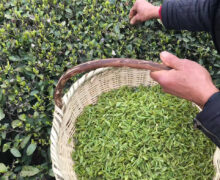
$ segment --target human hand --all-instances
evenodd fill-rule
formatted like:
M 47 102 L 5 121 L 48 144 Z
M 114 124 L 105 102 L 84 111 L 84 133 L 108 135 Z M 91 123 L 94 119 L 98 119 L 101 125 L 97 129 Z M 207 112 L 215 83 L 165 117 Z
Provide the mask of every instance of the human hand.
M 160 54 L 161 59 L 164 64 L 174 69 L 169 70 L 164 70 L 151 72 L 151 77 L 161 85 L 164 91 L 170 94 L 189 100 L 195 103 L 201 107 L 203 107 L 208 100 L 214 93 L 219 91 L 214 85 L 212 81 L 211 77 L 207 70 L 197 63 L 190 60 L 184 59 L 180 59 L 172 54 L 165 51 Z
M 159 18 L 159 8 L 161 7 L 155 6 L 145 0 L 136 0 L 136 1 L 133 6 L 131 10 L 130 11 L 129 17 L 130 21 L 130 24 L 134 25 L 135 24 L 140 23 L 138 22 L 142 22 L 155 18 Z

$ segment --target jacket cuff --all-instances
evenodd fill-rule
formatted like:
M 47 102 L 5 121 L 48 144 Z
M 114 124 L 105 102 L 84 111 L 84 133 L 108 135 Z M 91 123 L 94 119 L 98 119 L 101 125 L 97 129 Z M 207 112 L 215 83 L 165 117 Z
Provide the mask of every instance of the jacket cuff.
M 219 148 L 220 146 L 220 92 L 217 92 L 211 96 L 205 105 L 202 112 L 199 113 L 194 120 L 195 125 L 207 135 Z
M 164 28 L 170 29 L 168 25 L 168 20 L 169 22 L 168 16 L 169 12 L 167 11 L 168 7 L 168 3 L 167 0 L 164 0 L 162 5 L 161 6 L 159 12 L 161 13 L 159 13 L 161 21 L 162 21 L 162 24 L 166 27 Z
M 160 20 L 162 21 L 162 16 L 161 12 L 162 10 L 162 6 L 160 6 L 159 13 Z

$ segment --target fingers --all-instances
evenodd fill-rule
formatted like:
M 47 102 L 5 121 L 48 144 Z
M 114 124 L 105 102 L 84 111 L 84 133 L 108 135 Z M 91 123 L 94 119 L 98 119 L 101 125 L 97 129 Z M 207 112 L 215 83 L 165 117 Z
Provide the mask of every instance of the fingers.
M 181 98 L 186 98 L 181 94 L 176 92 L 176 89 L 173 89 L 174 85 L 173 78 L 172 79 L 173 75 L 174 74 L 170 74 L 170 71 L 176 71 L 174 70 L 167 71 L 163 70 L 165 71 L 157 71 L 151 72 L 151 78 L 158 82 L 161 86 L 164 92 Z
M 156 81 L 157 81 L 162 87 L 165 83 L 166 85 L 167 79 L 170 79 L 166 76 L 168 76 L 169 71 L 163 70 L 159 71 L 155 71 L 150 73 L 151 78 Z
M 183 61 L 179 59 L 179 58 L 172 54 L 168 52 L 165 51 L 160 54 L 160 57 L 163 63 L 167 66 L 172 68 L 174 69 L 168 70 L 164 70 L 151 72 L 150 74 L 152 79 L 156 81 L 164 88 L 172 84 L 172 80 L 174 77 L 177 71 L 175 70 L 181 69 L 181 68 L 183 65 Z
M 178 93 L 170 88 L 163 88 L 163 91 L 166 93 L 176 96 L 180 98 L 186 98 L 184 96 Z
M 160 53 L 160 57 L 162 61 L 165 65 L 174 69 L 180 69 L 182 67 L 183 63 L 183 61 L 176 56 L 166 51 L 162 51 L 164 52 Z
M 133 25 L 139 22 L 138 18 L 139 20 L 139 15 L 137 13 L 136 6 L 136 2 L 130 11 L 129 17 L 130 21 L 130 24 Z
M 130 11 L 129 16 L 130 21 L 137 13 L 135 5 L 134 5 Z
M 138 14 L 137 14 L 130 20 L 130 24 L 133 25 L 141 21 L 140 20 L 140 19 Z

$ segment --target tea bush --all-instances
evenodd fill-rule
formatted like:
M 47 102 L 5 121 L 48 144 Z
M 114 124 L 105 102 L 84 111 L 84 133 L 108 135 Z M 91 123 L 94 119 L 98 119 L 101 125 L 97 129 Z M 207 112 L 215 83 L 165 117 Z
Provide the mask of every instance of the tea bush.
M 53 176 L 51 169 L 51 165 L 49 149 L 49 139 L 54 105 L 53 96 L 55 86 L 59 78 L 65 70 L 77 64 L 95 59 L 115 57 L 125 57 L 159 61 L 159 52 L 167 50 L 183 58 L 188 58 L 196 61 L 205 66 L 211 74 L 216 84 L 220 84 L 220 58 L 212 43 L 210 35 L 203 33 L 197 33 L 170 31 L 166 30 L 160 23 L 160 21 L 150 21 L 137 26 L 133 26 L 129 25 L 128 14 L 133 2 L 126 0 L 86 0 L 82 1 L 70 0 L 1 0 L 0 5 L 0 120 L 1 124 L 0 129 L 0 175 L 6 179 L 29 179 L 37 177 L 41 179 L 48 179 Z M 157 4 L 162 3 L 159 1 L 153 1 Z

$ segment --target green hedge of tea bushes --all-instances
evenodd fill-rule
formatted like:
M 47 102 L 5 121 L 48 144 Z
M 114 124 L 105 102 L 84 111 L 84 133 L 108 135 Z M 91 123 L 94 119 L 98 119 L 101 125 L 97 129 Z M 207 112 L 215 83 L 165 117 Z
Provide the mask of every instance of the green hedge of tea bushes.
M 115 57 L 125 57 L 159 61 L 159 53 L 164 50 L 172 52 L 182 58 L 189 58 L 197 61 L 208 69 L 216 83 L 219 83 L 219 76 L 220 58 L 215 49 L 209 35 L 205 33 L 196 33 L 169 31 L 164 28 L 157 20 L 147 22 L 137 26 L 133 26 L 129 25 L 128 13 L 134 2 L 126 0 L 86 0 L 82 1 L 70 0 L 1 0 L 0 5 L 0 120 L 1 124 L 0 129 L 0 156 L 1 162 L 0 167 L 0 173 L 6 179 L 25 178 L 29 179 L 37 177 L 44 178 L 48 178 L 52 176 L 50 156 L 49 155 L 49 139 L 54 107 L 53 96 L 55 86 L 60 76 L 69 68 L 77 64 L 96 59 Z M 160 0 L 153 2 L 160 5 Z

